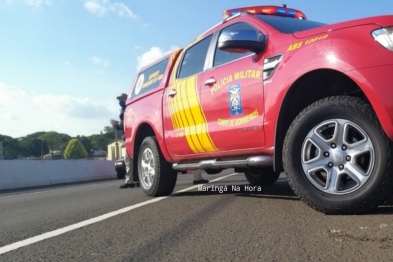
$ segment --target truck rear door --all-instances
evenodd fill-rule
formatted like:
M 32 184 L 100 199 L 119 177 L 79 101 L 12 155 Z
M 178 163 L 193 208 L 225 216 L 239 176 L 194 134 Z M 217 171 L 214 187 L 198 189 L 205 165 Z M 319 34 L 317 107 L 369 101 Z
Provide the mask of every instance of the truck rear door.
M 183 50 L 175 64 L 169 84 L 164 93 L 164 125 L 166 145 L 168 150 L 172 156 L 176 161 L 176 156 L 184 156 L 188 155 L 193 158 L 198 154 L 203 154 L 215 150 L 214 145 L 204 142 L 210 140 L 205 116 L 200 103 L 200 76 L 204 70 L 207 52 L 212 39 L 212 34 L 199 40 Z

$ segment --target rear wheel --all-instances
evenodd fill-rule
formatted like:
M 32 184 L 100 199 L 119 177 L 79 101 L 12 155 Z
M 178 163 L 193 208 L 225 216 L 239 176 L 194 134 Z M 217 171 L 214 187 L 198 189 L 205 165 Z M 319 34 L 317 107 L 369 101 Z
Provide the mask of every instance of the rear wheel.
M 276 173 L 273 169 L 273 167 L 258 168 L 252 167 L 253 168 L 246 169 L 244 173 L 245 173 L 246 178 L 251 185 L 252 186 L 265 186 L 274 184 L 278 179 L 280 175 L 280 173 Z
M 284 167 L 290 184 L 295 193 L 307 204 L 318 211 L 329 214 L 357 214 L 366 212 L 376 207 L 387 199 L 393 185 L 392 158 L 392 143 L 385 135 L 370 105 L 362 99 L 351 97 L 342 96 L 323 99 L 307 107 L 293 122 L 285 138 L 283 154 Z
M 163 156 L 155 137 L 146 137 L 143 141 L 139 152 L 138 161 L 138 173 L 140 184 L 142 188 L 146 195 L 155 197 L 159 196 L 170 195 L 173 191 L 176 184 L 177 177 L 177 173 L 165 159 Z

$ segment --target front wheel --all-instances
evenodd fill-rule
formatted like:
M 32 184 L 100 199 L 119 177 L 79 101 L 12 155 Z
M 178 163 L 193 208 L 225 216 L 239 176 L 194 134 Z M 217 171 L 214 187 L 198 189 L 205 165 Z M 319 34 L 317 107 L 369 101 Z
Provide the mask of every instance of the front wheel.
M 328 214 L 358 214 L 370 211 L 386 200 L 390 193 L 393 184 L 392 159 L 392 144 L 383 131 L 371 106 L 365 101 L 358 98 L 342 96 L 323 99 L 307 107 L 294 121 L 290 127 L 284 142 L 283 155 L 284 168 L 291 186 L 297 195 L 307 204 L 316 210 Z
M 176 184 L 177 177 L 177 173 L 165 159 L 163 156 L 155 137 L 146 137 L 143 141 L 140 148 L 138 159 L 138 174 L 140 183 L 142 188 L 146 195 L 155 197 L 160 196 L 170 195 L 173 191 Z

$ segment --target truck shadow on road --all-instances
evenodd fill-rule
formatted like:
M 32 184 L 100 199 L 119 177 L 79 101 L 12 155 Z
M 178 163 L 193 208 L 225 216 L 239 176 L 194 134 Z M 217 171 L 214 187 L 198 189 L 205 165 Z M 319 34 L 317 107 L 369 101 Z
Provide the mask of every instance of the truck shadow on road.
M 386 201 L 384 203 L 374 210 L 363 215 L 393 215 L 393 197 L 392 197 Z
M 299 197 L 295 194 L 289 185 L 286 179 L 279 179 L 275 184 L 268 186 L 257 187 L 253 187 L 249 184 L 244 183 L 244 181 L 231 181 L 231 183 L 227 183 L 217 182 L 210 184 L 201 185 L 194 191 L 189 191 L 181 193 L 174 195 L 174 197 L 189 196 L 200 196 L 223 195 L 230 195 L 238 197 L 245 197 L 265 199 L 275 199 L 295 201 L 300 201 Z M 362 215 L 393 215 L 393 195 L 391 198 L 374 210 Z
M 175 197 L 182 196 L 197 196 L 220 195 L 233 195 L 239 197 L 248 197 L 270 199 L 295 200 L 300 200 L 294 193 L 286 180 L 278 180 L 274 185 L 268 186 L 254 187 L 249 184 L 239 183 L 235 183 L 238 181 L 231 181 L 231 183 L 227 183 L 223 184 L 218 182 L 210 184 L 199 185 L 196 191 L 190 191 L 177 194 Z

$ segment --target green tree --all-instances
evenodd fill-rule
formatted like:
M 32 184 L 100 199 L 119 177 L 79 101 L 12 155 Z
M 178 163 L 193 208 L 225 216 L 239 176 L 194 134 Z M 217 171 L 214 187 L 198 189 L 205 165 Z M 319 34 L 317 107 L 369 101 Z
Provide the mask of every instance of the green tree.
M 16 159 L 19 155 L 20 148 L 19 147 L 19 142 L 18 140 L 11 137 L 10 136 L 0 135 L 0 141 L 4 142 L 3 143 L 3 154 L 2 158 L 5 159 Z
M 106 126 L 103 128 L 104 134 L 105 134 L 113 132 L 113 128 L 110 126 Z
M 48 132 L 47 132 L 39 136 L 38 139 L 45 141 L 47 143 L 48 147 L 50 150 L 52 155 L 52 159 L 54 159 L 54 150 L 58 150 L 62 151 L 64 148 L 67 142 L 68 141 L 69 141 L 71 137 L 68 135 L 59 133 L 52 131 Z
M 92 146 L 93 149 L 98 150 L 106 150 L 107 148 L 107 142 L 104 136 L 99 134 L 95 134 L 88 137 L 91 142 Z
M 95 134 L 88 137 L 91 142 L 92 148 L 93 149 L 98 150 L 102 150 L 106 151 L 107 149 L 107 145 L 113 143 L 117 139 L 115 138 L 120 139 L 119 131 L 116 135 L 116 131 L 110 126 L 106 126 L 102 129 L 104 130 L 99 133 L 101 134 Z
M 91 140 L 88 137 L 84 136 L 79 136 L 79 134 L 76 138 L 81 142 L 88 153 L 90 155 L 92 151 L 92 147 L 93 148 Z
M 61 141 L 60 144 L 59 150 L 60 149 L 62 151 L 64 150 L 68 143 L 71 138 L 72 137 L 67 134 L 62 133 L 58 133 L 59 136 Z
M 40 157 L 47 154 L 49 151 L 48 146 L 46 142 L 40 139 L 38 139 L 38 137 L 46 133 L 44 132 L 40 132 L 36 133 L 30 134 L 24 137 L 19 138 L 20 152 L 21 155 L 25 157 L 31 156 Z
M 72 138 L 68 143 L 64 151 L 64 158 L 67 159 L 78 159 L 87 158 L 88 156 L 88 154 L 82 143 L 76 138 Z
M 119 133 L 121 133 L 115 130 L 111 127 L 110 126 L 106 126 L 105 128 L 104 126 L 104 133 L 101 135 L 104 137 L 106 144 L 109 144 L 115 142 L 116 138 L 118 139 L 120 138 Z

